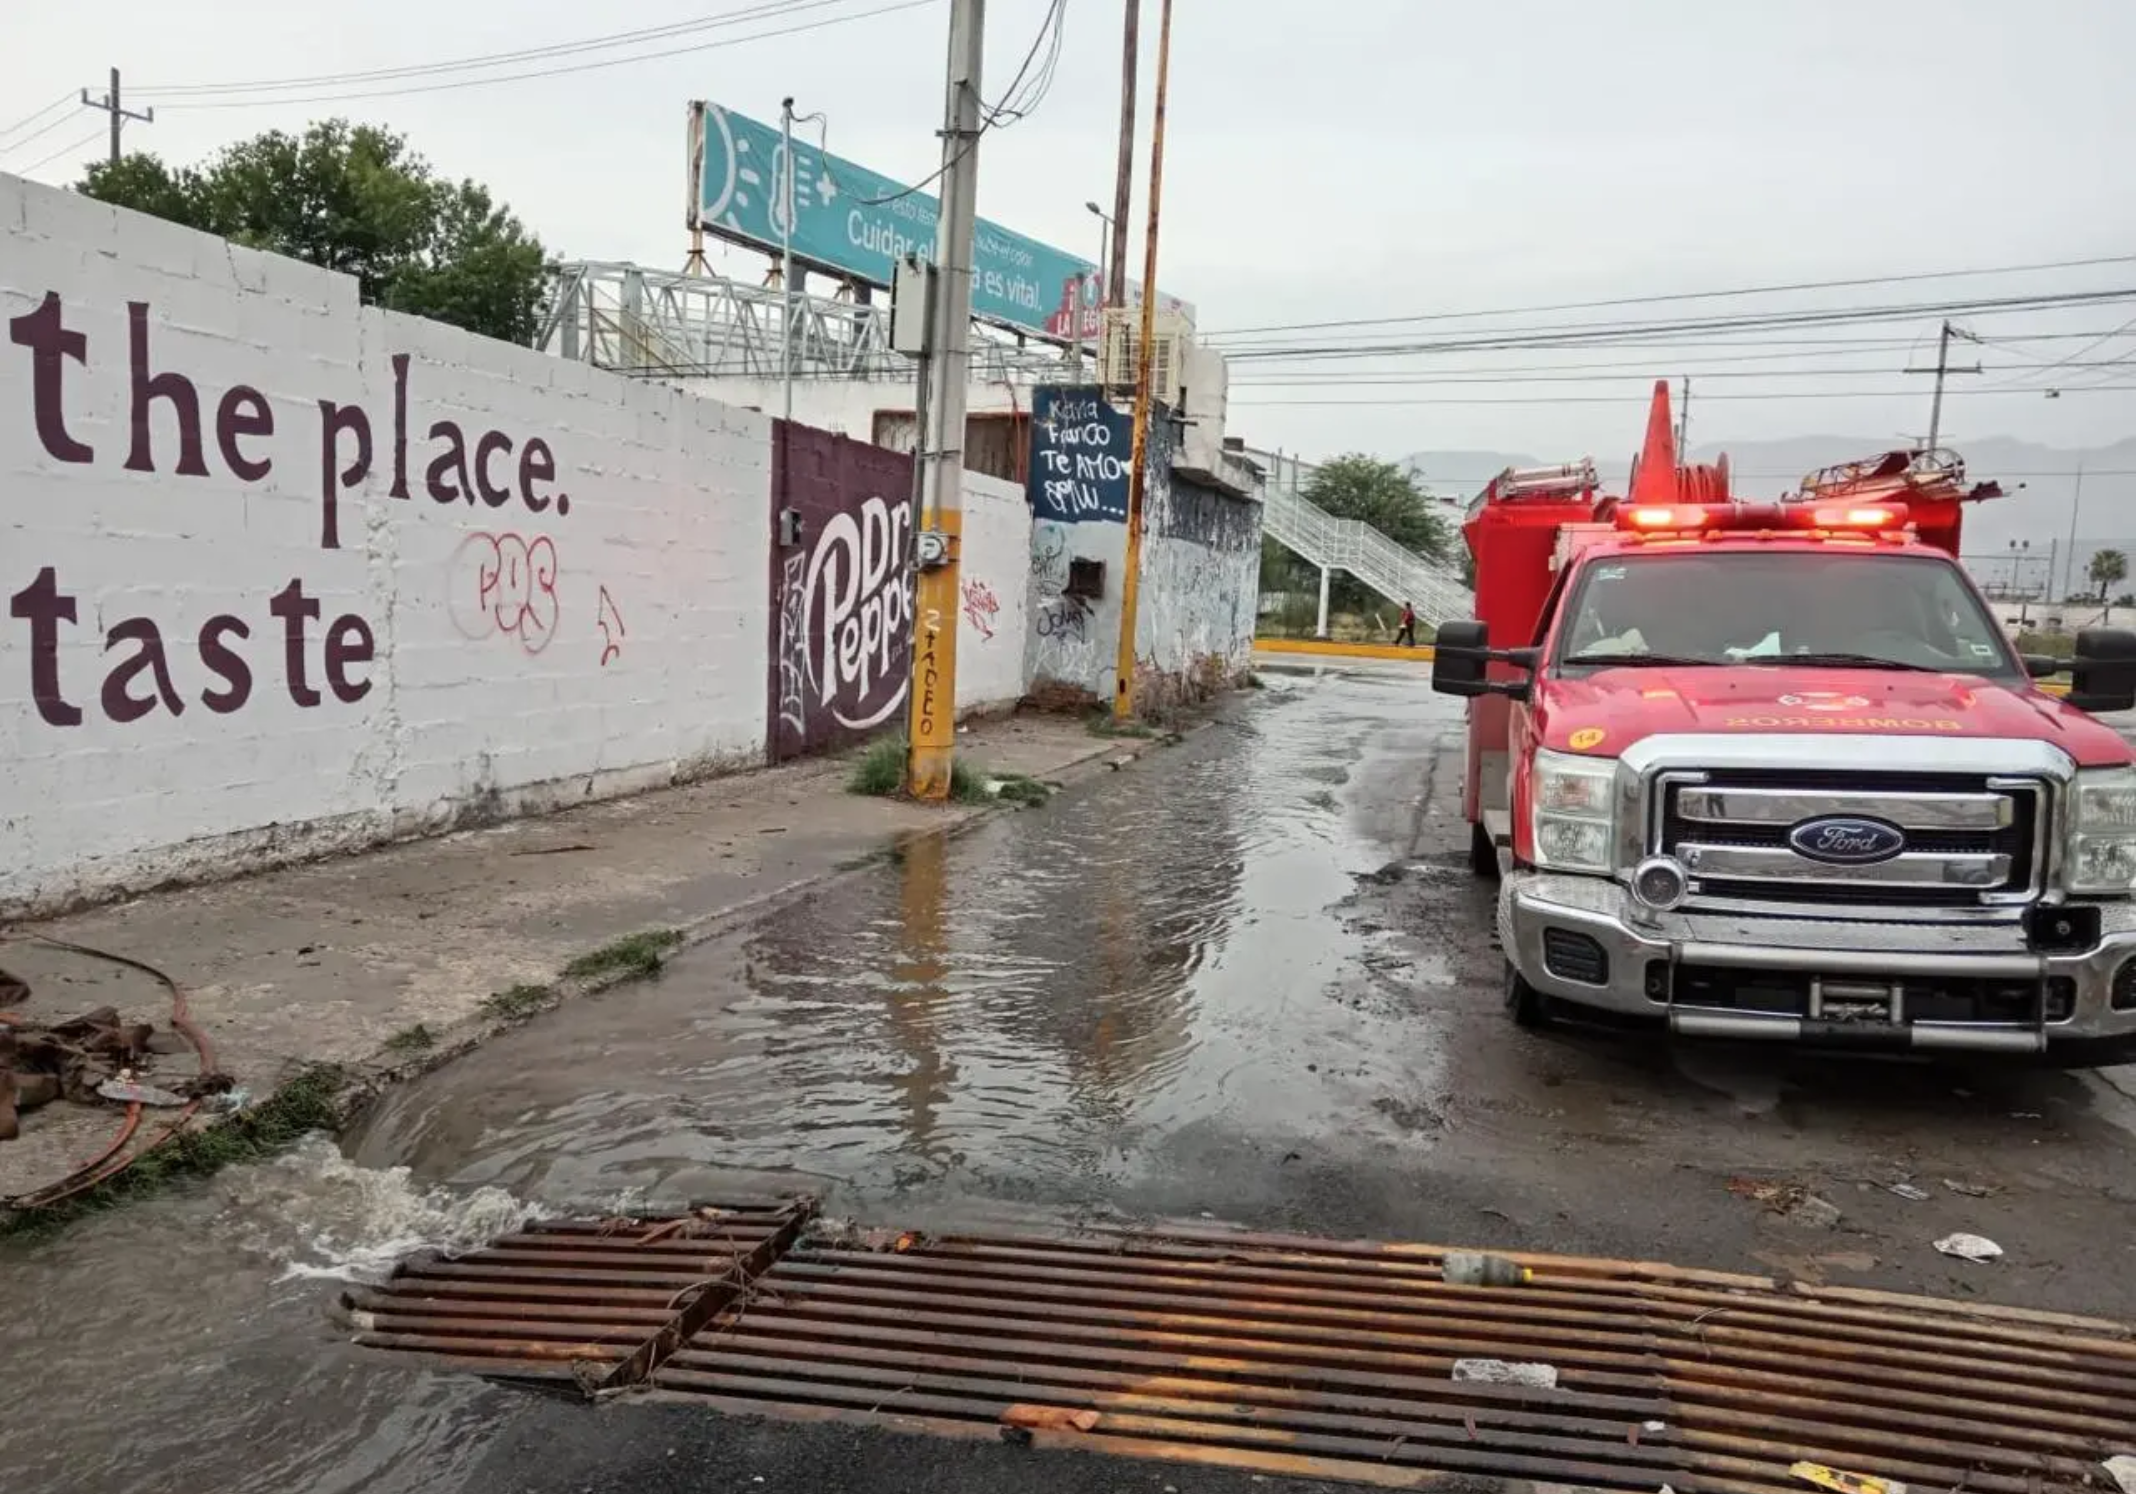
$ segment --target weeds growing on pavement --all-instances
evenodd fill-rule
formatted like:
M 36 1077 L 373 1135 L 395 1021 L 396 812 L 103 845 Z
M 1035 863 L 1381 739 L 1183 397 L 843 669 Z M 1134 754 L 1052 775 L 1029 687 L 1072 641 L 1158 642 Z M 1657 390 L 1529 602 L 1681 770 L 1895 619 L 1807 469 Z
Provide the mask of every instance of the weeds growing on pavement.
M 883 797 L 897 794 L 903 787 L 907 748 L 902 738 L 892 736 L 879 738 L 871 744 L 857 761 L 848 779 L 847 789 L 854 794 Z
M 81 1217 L 151 1194 L 179 1181 L 209 1176 L 231 1165 L 265 1160 L 309 1133 L 335 1130 L 341 1121 L 340 1099 L 351 1083 L 348 1073 L 338 1065 L 316 1065 L 302 1071 L 257 1105 L 196 1129 L 182 1129 L 144 1152 L 123 1171 L 77 1195 L 41 1209 L 0 1212 L 0 1239 L 35 1239 Z
M 565 967 L 564 975 L 581 980 L 644 977 L 657 973 L 663 964 L 664 954 L 682 942 L 682 933 L 672 929 L 656 929 L 625 936 L 575 959 Z
M 888 797 L 899 795 L 904 791 L 908 752 L 908 745 L 902 736 L 890 736 L 875 740 L 856 761 L 847 781 L 848 791 L 857 795 Z M 952 761 L 949 797 L 953 802 L 976 805 L 991 802 L 993 795 L 989 788 L 989 776 L 959 756 Z
M 1000 801 L 1025 806 L 1037 806 L 1046 803 L 1054 791 L 1044 782 L 1023 774 L 1006 774 L 998 778 L 994 794 Z
M 384 1046 L 386 1050 L 398 1053 L 413 1053 L 428 1050 L 436 1044 L 436 1038 L 426 1024 L 418 1023 L 394 1034 L 385 1040 Z
M 950 790 L 950 798 L 955 802 L 966 804 L 985 804 L 994 797 L 989 787 L 990 779 L 986 773 L 972 766 L 960 757 L 952 760 Z
M 1088 717 L 1087 726 L 1092 735 L 1107 738 L 1151 739 L 1158 735 L 1157 729 L 1141 721 L 1132 720 L 1123 722 L 1118 720 L 1108 711 L 1099 711 Z
M 520 983 L 487 996 L 482 1003 L 482 1012 L 491 1018 L 506 1021 L 522 1019 L 547 1006 L 555 996 L 553 988 L 546 985 Z

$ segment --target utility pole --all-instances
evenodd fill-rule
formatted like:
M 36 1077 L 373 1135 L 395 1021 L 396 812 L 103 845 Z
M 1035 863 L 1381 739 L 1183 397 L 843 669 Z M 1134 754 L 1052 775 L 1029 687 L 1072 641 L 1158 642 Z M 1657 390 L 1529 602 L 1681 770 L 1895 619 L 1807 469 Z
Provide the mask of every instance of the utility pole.
M 122 106 L 120 69 L 113 67 L 109 73 L 109 92 L 103 100 L 92 99 L 87 88 L 81 90 L 81 102 L 84 107 L 104 110 L 110 114 L 109 163 L 115 168 L 122 158 L 121 136 L 123 123 L 128 119 L 151 124 L 154 119 L 153 106 L 144 112 L 128 111 Z
M 929 380 L 926 426 L 919 428 L 921 512 L 919 517 L 913 664 L 908 692 L 907 791 L 917 800 L 941 802 L 948 798 L 955 745 L 956 625 L 959 608 L 962 452 L 966 418 L 978 147 L 982 132 L 981 85 L 985 0 L 953 0 L 947 61 L 933 346 L 924 376 Z
M 1126 306 L 1126 277 L 1127 235 L 1130 212 L 1138 80 L 1139 16 L 1142 0 L 1124 0 L 1123 71 L 1114 206 L 1109 222 L 1111 239 L 1110 278 L 1104 300 L 1109 307 Z
M 1909 374 L 1934 373 L 1935 379 L 1930 425 L 1924 450 L 1932 452 L 1938 448 L 1946 376 L 1952 373 L 1980 374 L 1984 371 L 1978 363 L 1970 367 L 1951 368 L 1948 363 L 1949 346 L 1954 337 L 1969 341 L 1975 340 L 1972 335 L 1956 327 L 1947 319 L 1941 323 L 1937 360 L 1933 369 L 1911 368 L 1904 371 Z
M 782 144 L 781 179 L 782 256 L 781 273 L 782 307 L 782 415 L 789 423 L 792 419 L 796 351 L 793 240 L 795 200 L 792 126 L 794 119 L 793 98 L 782 98 Z
M 1153 121 L 1144 272 L 1137 344 L 1137 374 L 1130 461 L 1127 536 L 1122 582 L 1121 630 L 1116 658 L 1115 719 L 1125 721 L 1134 715 L 1137 608 L 1151 418 L 1158 251 L 1172 0 L 1161 0 Z
M 2065 602 L 2075 594 L 2076 544 L 2084 474 L 2081 460 L 2076 469 L 2067 551 L 2066 567 L 2063 583 L 2063 598 Z
M 1688 463 L 1688 423 L 1690 403 L 1691 379 L 1686 375 L 1682 380 L 1682 384 L 1676 440 L 1677 461 L 1680 468 Z

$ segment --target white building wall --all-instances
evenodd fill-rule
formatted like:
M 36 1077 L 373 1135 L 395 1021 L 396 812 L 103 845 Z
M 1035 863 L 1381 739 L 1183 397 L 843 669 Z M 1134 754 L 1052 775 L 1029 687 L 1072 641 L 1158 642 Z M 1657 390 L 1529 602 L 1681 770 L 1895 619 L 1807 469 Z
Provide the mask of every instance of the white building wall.
M 466 820 L 631 790 L 761 758 L 765 734 L 770 441 L 765 417 L 357 304 L 353 280 L 0 175 L 0 549 L 0 872 L 0 911 L 18 912 L 362 844 Z M 182 379 L 198 402 L 200 448 L 191 470 L 173 400 Z
M 1026 692 L 1025 653 L 1032 549 L 1032 519 L 1020 485 L 968 471 L 962 483 L 961 604 L 958 632 L 957 706 L 960 712 L 997 709 L 1014 705 Z

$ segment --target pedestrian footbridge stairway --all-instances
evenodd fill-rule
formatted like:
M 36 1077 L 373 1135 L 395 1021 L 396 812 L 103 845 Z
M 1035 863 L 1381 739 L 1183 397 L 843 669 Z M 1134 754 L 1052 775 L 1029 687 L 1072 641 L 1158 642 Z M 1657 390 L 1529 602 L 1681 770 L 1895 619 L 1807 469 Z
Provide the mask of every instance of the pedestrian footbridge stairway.
M 1474 615 L 1473 595 L 1455 570 L 1415 553 L 1364 522 L 1336 518 L 1302 496 L 1314 468 L 1284 455 L 1249 450 L 1246 454 L 1265 470 L 1263 532 L 1311 564 L 1353 575 L 1396 607 L 1413 604 L 1421 620 L 1433 625 L 1451 619 L 1464 619 Z
M 342 1299 L 358 1342 L 502 1378 L 573 1381 L 590 1393 L 634 1388 L 738 1414 L 852 1422 L 1394 1487 L 1420 1487 L 1454 1474 L 1686 1494 L 1803 1494 L 1798 1462 L 1971 1494 L 2040 1494 L 2107 1487 L 2101 1461 L 2136 1448 L 2136 1334 L 2117 1322 L 1633 1262 L 1527 1255 L 1521 1286 L 1461 1286 L 1441 1280 L 1442 1248 L 1241 1234 L 1207 1226 L 1040 1237 L 940 1236 L 826 1224 L 805 1199 L 707 1206 L 676 1216 L 536 1223 L 465 1256 L 411 1258 L 383 1285 Z M 1555 1386 L 1455 1379 L 1456 1360 L 1551 1366 Z

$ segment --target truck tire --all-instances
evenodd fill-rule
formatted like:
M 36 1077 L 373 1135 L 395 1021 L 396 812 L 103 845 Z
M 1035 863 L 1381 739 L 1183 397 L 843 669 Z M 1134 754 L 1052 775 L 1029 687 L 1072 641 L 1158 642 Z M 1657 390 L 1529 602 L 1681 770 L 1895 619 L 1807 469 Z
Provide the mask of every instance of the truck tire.
M 1535 988 L 1523 978 L 1509 960 L 1505 972 L 1505 1009 L 1517 1026 L 1532 1031 L 1548 1028 L 1555 1023 L 1555 1003 L 1551 997 Z
M 1497 848 L 1489 832 L 1483 824 L 1473 824 L 1469 852 L 1469 865 L 1472 873 L 1483 879 L 1496 881 L 1501 874 Z

